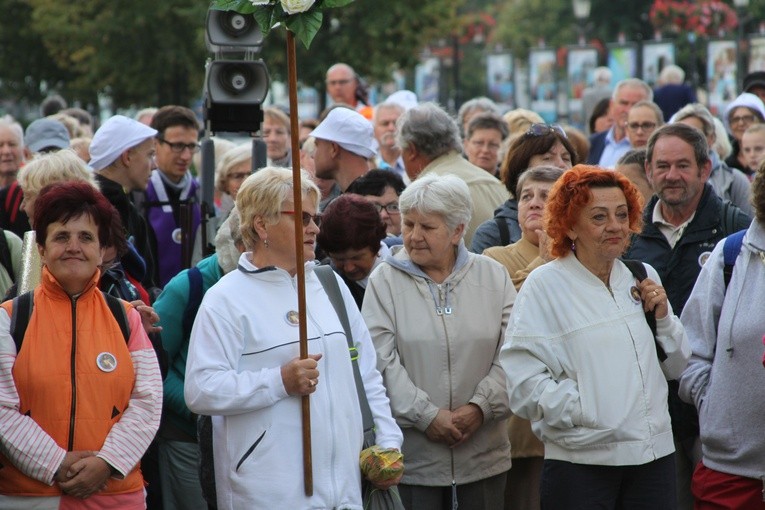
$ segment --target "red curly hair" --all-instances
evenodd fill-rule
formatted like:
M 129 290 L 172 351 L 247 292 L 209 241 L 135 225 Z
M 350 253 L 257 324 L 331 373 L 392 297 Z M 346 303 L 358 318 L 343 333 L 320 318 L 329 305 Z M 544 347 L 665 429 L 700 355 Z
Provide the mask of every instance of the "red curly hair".
M 550 251 L 553 256 L 559 258 L 568 254 L 571 250 L 571 240 L 568 236 L 568 232 L 573 228 L 582 210 L 592 199 L 591 188 L 606 188 L 617 187 L 621 189 L 625 196 L 628 208 L 630 232 L 639 233 L 642 227 L 642 220 L 643 200 L 637 188 L 625 177 L 620 173 L 603 169 L 599 167 L 580 164 L 565 172 L 552 187 L 546 203 L 544 218 L 545 230 L 551 241 Z

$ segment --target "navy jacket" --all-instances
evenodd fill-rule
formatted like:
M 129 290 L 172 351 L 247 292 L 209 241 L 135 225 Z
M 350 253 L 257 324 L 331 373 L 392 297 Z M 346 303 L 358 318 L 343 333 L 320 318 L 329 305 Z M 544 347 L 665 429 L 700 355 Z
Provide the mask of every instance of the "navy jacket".
M 590 165 L 596 165 L 598 164 L 604 150 L 606 143 L 606 137 L 609 130 L 594 134 L 590 138 L 590 151 L 586 163 Z
M 652 221 L 653 211 L 659 196 L 654 195 L 646 207 L 643 216 L 644 225 L 641 233 L 633 236 L 631 244 L 623 258 L 640 260 L 649 264 L 657 270 L 675 315 L 680 316 L 684 306 L 689 297 L 703 264 L 719 241 L 731 234 L 749 227 L 751 220 L 745 213 L 729 202 L 725 202 L 717 196 L 710 184 L 706 183 L 695 215 L 673 249 L 669 244 L 665 237 Z M 682 402 L 678 395 L 678 381 L 669 381 L 669 406 L 673 432 L 676 438 L 681 440 L 699 435 L 698 418 L 695 407 Z

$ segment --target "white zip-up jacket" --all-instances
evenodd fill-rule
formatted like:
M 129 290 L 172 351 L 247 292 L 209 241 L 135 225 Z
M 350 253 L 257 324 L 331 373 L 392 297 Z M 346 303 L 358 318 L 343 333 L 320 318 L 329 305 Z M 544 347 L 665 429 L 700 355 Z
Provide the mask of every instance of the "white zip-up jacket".
M 454 270 L 443 283 L 437 284 L 413 263 L 403 247 L 394 247 L 391 255 L 373 271 L 365 294 L 362 311 L 377 350 L 378 364 L 390 396 L 392 411 L 404 434 L 403 446 L 405 469 L 402 483 L 427 486 L 450 486 L 454 480 L 459 485 L 491 477 L 507 471 L 511 465 L 510 446 L 507 434 L 507 419 L 510 413 L 507 398 L 505 376 L 498 362 L 498 356 L 516 293 L 504 267 L 487 257 L 470 253 L 461 242 Z M 483 413 L 484 422 L 466 442 L 454 448 L 427 439 L 425 431 L 441 409 L 453 410 L 470 403 L 477 405 Z
M 615 261 L 610 276 L 610 291 L 603 282 L 580 263 L 573 253 L 538 268 L 531 273 L 520 291 L 507 332 L 507 340 L 500 354 L 500 361 L 507 374 L 510 405 L 514 413 L 532 421 L 532 430 L 545 443 L 545 458 L 584 464 L 607 465 L 638 465 L 647 463 L 673 453 L 674 447 L 667 401 L 667 379 L 677 378 L 685 368 L 691 352 L 683 326 L 671 309 L 666 317 L 657 320 L 657 339 L 667 355 L 664 363 L 659 362 L 653 335 L 646 321 L 641 301 L 630 291 L 638 282 L 620 260 Z M 650 279 L 660 284 L 659 276 L 651 266 L 645 264 Z
M 301 419 L 301 397 L 287 395 L 282 380 L 280 367 L 299 356 L 298 329 L 294 316 L 297 309 L 297 281 L 284 270 L 271 267 L 260 269 L 253 267 L 246 252 L 239 260 L 239 269 L 226 275 L 206 293 L 196 318 L 190 339 L 184 393 L 189 409 L 199 414 L 214 415 L 213 426 L 214 455 L 218 508 L 235 510 L 279 507 L 289 509 L 327 508 L 360 510 L 362 506 L 359 456 L 363 442 L 363 426 L 347 340 L 339 320 L 310 263 L 306 264 L 306 289 L 308 350 L 310 354 L 323 353 L 318 365 L 320 374 L 316 391 L 310 397 L 313 474 L 313 497 L 304 494 Z M 358 363 L 375 424 L 377 444 L 387 448 L 401 448 L 402 436 L 392 417 L 380 374 L 375 367 L 375 352 L 365 325 L 348 289 L 338 278 L 358 354 Z

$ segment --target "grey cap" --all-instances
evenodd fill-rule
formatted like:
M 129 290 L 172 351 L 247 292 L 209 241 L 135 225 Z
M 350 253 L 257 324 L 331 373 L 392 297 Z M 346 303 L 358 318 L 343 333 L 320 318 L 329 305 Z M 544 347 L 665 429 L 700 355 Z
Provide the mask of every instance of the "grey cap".
M 25 145 L 31 152 L 35 153 L 47 148 L 64 149 L 70 147 L 70 139 L 69 134 L 65 126 L 60 122 L 46 118 L 33 121 L 27 128 L 24 139 Z

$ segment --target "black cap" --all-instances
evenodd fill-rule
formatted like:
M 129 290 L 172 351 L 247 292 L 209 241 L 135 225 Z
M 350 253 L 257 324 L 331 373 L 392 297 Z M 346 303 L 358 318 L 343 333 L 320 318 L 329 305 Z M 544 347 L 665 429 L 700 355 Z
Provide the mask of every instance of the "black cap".
M 743 81 L 743 92 L 750 92 L 751 88 L 756 86 L 765 87 L 765 71 L 756 71 L 746 75 Z

